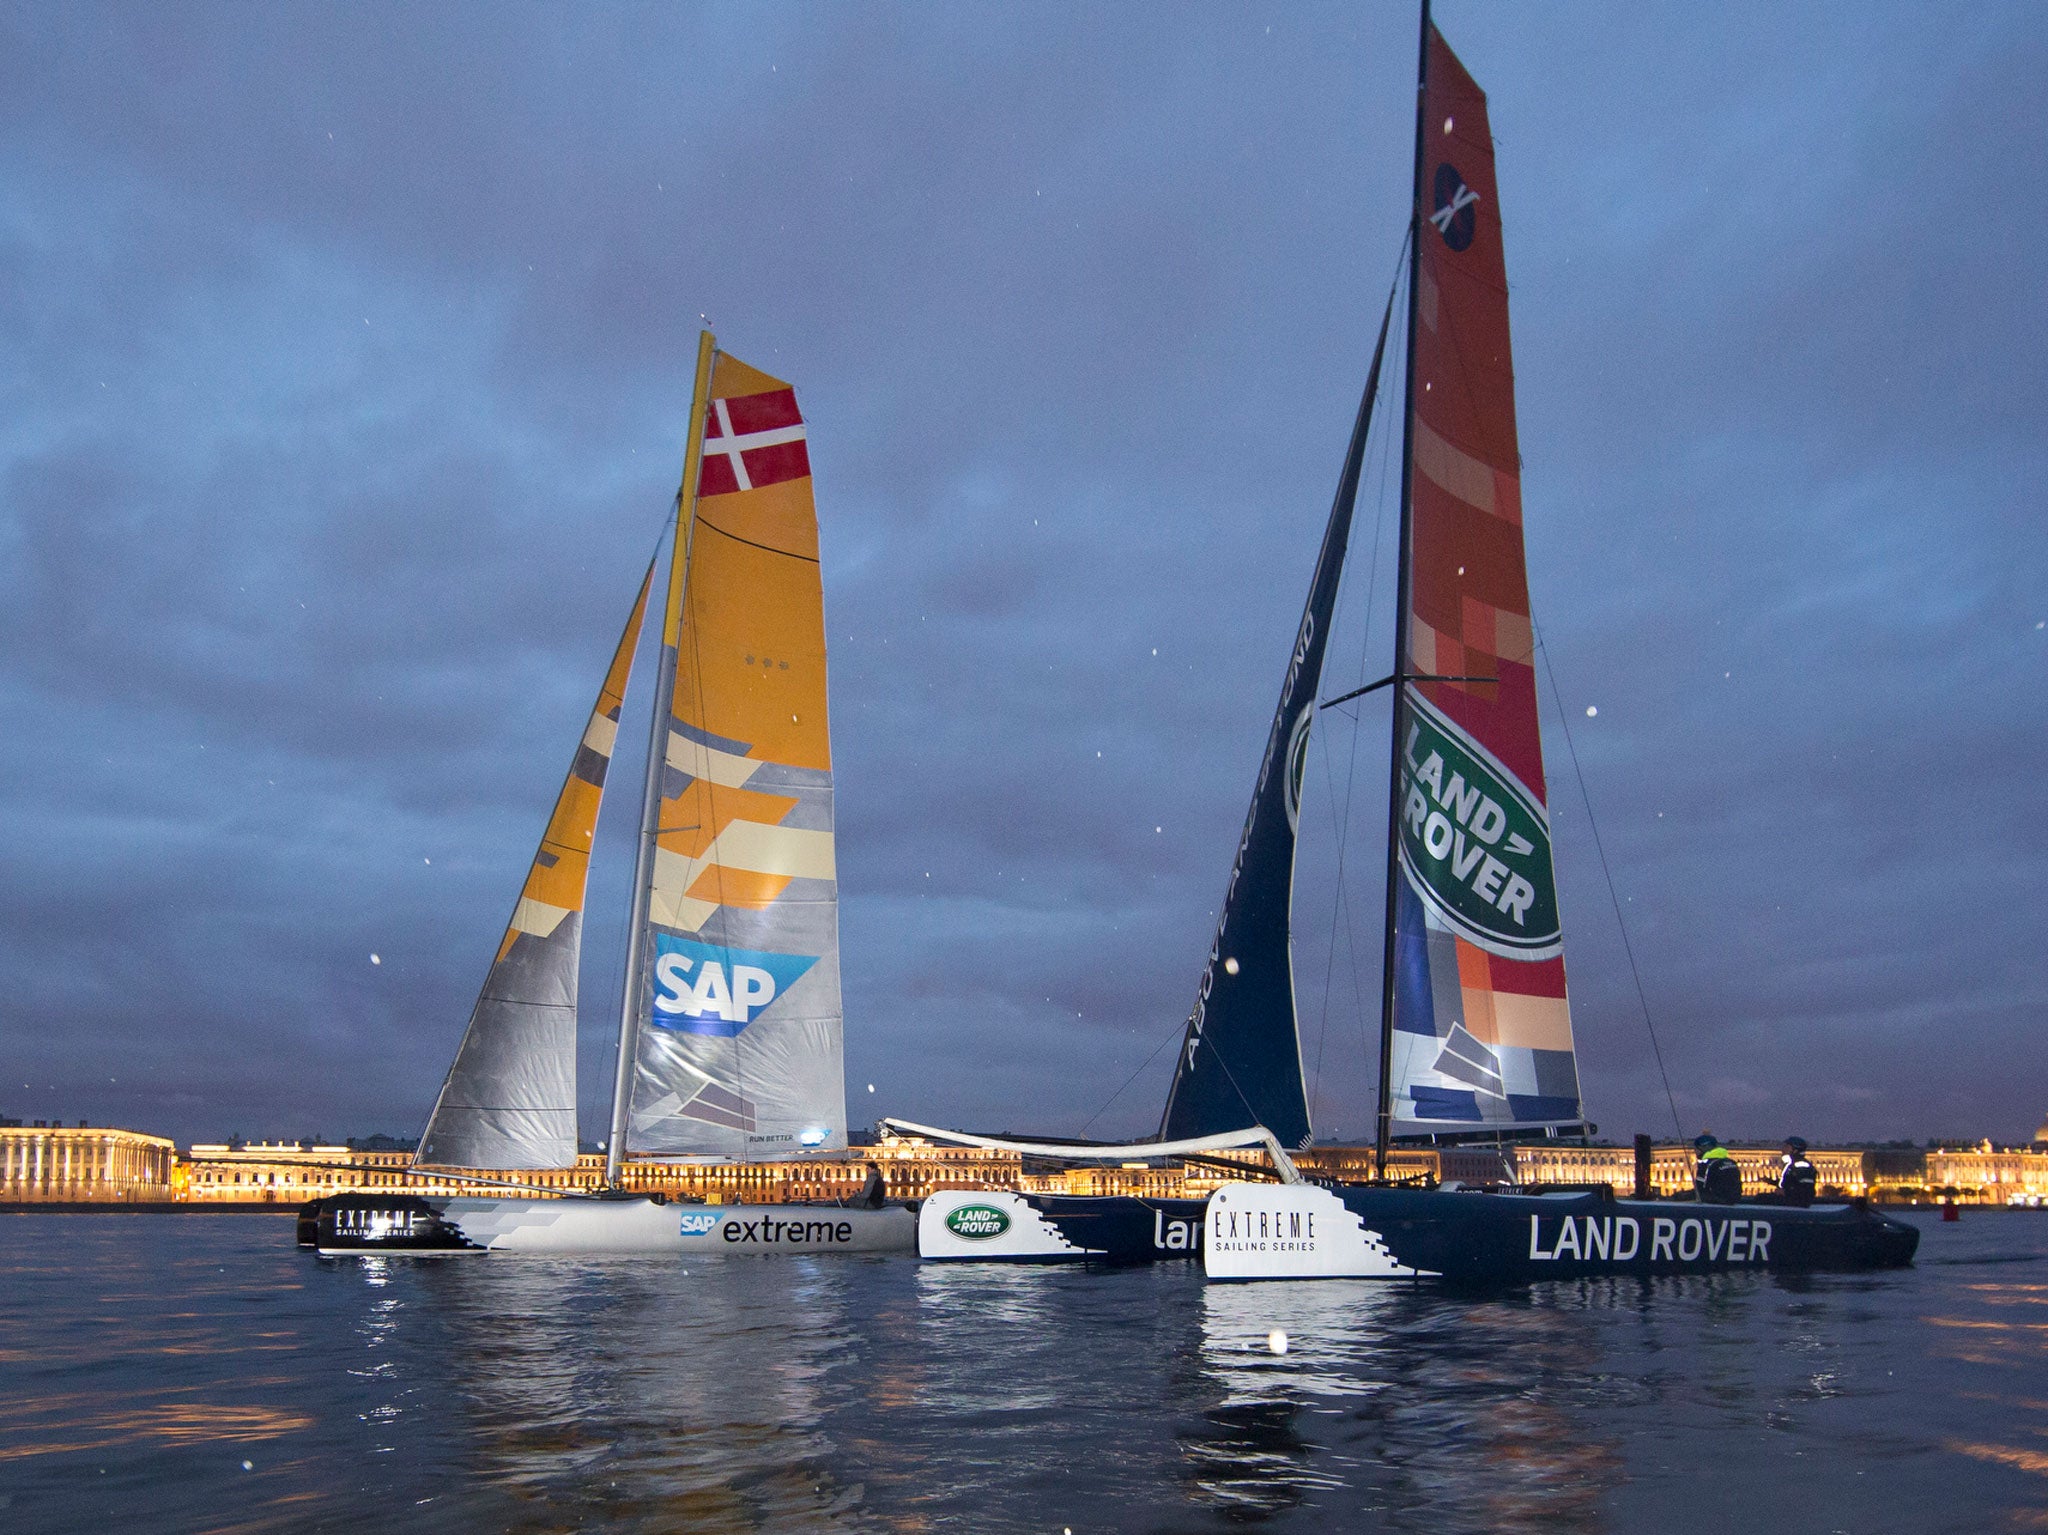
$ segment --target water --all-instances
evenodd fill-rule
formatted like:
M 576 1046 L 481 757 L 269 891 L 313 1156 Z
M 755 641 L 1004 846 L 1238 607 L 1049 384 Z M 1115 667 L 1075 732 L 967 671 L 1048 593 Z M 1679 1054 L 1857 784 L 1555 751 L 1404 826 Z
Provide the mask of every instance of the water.
M 1920 1263 L 1908 1272 L 1795 1281 L 1756 1275 L 1555 1284 L 1479 1301 L 1407 1284 L 1334 1282 L 1209 1287 L 1187 1266 L 1109 1273 L 852 1258 L 318 1260 L 295 1248 L 289 1220 L 249 1215 L 0 1216 L 0 1531 L 54 1531 L 1204 1531 L 1854 1531 L 2048 1530 L 2048 1216 L 1988 1211 L 1926 1226 Z

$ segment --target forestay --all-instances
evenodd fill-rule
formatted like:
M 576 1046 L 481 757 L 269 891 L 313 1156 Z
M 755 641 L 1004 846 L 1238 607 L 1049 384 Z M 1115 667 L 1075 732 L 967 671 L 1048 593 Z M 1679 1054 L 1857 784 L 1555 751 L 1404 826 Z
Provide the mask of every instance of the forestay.
M 1301 790 L 1326 647 L 1340 583 L 1387 333 L 1384 319 L 1361 402 L 1219 917 L 1186 1031 L 1162 1122 L 1161 1137 L 1179 1139 L 1263 1125 L 1286 1146 L 1305 1147 L 1313 1137 L 1295 1011 L 1290 926 Z
M 646 607 L 651 568 L 631 612 L 509 922 L 417 1151 L 415 1165 L 503 1170 L 573 1167 L 577 1153 L 575 1064 L 578 970 L 589 857 L 603 791 L 616 740 L 625 690 Z

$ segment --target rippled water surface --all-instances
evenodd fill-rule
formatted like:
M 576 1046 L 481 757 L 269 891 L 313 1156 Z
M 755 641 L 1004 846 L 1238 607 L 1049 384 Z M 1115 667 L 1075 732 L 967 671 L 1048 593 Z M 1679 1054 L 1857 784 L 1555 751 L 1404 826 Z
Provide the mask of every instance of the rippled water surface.
M 1725 1532 L 2048 1530 L 2048 1215 L 1989 1211 L 1926 1226 L 1920 1263 L 1908 1272 L 1794 1282 L 1757 1276 L 1561 1283 L 1479 1300 L 1406 1284 L 1332 1282 L 1210 1287 L 1188 1266 L 1111 1273 L 854 1258 L 319 1260 L 295 1248 L 289 1219 L 250 1215 L 0 1216 L 0 1531 L 582 1530 L 661 1531 L 1198 1531 L 1262 1525 L 1289 1530 Z

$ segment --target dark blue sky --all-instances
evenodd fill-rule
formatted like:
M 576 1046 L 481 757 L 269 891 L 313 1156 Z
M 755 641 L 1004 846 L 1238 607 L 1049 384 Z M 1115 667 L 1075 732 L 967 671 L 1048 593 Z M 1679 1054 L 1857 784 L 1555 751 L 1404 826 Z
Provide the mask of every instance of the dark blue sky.
M 1398 6 L 160 7 L 0 3 L 0 1113 L 94 1119 L 189 1137 L 417 1132 L 444 1070 L 674 488 L 699 316 L 735 354 L 794 381 L 812 427 L 832 651 L 851 1111 L 1070 1133 L 1149 1129 L 1197 978 L 1402 233 L 1411 153 L 1413 17 Z M 2048 715 L 2048 348 L 2043 322 L 2048 32 L 2038 7 L 1441 7 L 1439 21 L 1491 98 L 1509 251 L 1534 613 L 1561 691 L 1544 716 L 1586 1107 L 1610 1133 L 1673 1128 L 1560 724 L 1567 716 L 1688 1135 L 2028 1135 L 2047 1107 L 2048 796 L 2038 767 Z M 1299 1003 L 1322 1135 L 1368 1128 L 1385 767 L 1384 694 L 1351 721 L 1327 715 L 1312 757 L 1297 910 Z M 1392 502 L 1372 469 L 1326 693 L 1385 671 Z M 586 976 L 587 1104 L 602 1092 L 624 885 L 600 880 Z

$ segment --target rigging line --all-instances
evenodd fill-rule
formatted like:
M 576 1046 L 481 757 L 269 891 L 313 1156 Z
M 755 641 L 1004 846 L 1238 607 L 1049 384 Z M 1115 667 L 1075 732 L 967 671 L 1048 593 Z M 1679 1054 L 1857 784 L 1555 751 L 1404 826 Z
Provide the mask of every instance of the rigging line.
M 1219 1046 L 1213 1046 L 1212 1050 L 1218 1066 L 1222 1071 L 1226 1080 L 1239 1099 L 1241 1105 L 1246 1111 L 1251 1126 L 1262 1124 L 1259 1116 L 1249 1101 L 1248 1097 L 1237 1083 Z M 1138 1069 L 1117 1093 L 1113 1095 L 1111 1101 L 1122 1093 L 1145 1067 L 1149 1066 L 1168 1040 L 1173 1036 L 1169 1034 Z M 1184 1020 L 1175 1026 L 1175 1032 L 1185 1033 L 1188 1027 L 1188 1022 Z M 1095 1119 L 1110 1105 L 1106 1101 L 1102 1109 L 1098 1109 L 1097 1116 L 1092 1116 L 1087 1124 L 1091 1126 Z M 1084 1125 L 1084 1132 L 1088 1125 Z
M 1355 723 L 1340 814 L 1333 794 L 1332 808 L 1337 844 L 1336 893 L 1327 948 L 1325 985 L 1319 1020 L 1317 1058 L 1311 1088 L 1311 1101 L 1318 1095 L 1327 1041 L 1327 1024 L 1333 985 L 1338 925 L 1342 920 L 1351 961 L 1355 994 L 1358 983 L 1356 946 L 1344 877 L 1350 813 L 1354 798 L 1357 757 L 1357 734 Z M 1378 564 L 1384 528 L 1387 472 L 1391 458 L 1390 435 L 1383 431 L 1378 439 L 1378 465 L 1372 557 L 1365 592 L 1360 664 L 1362 672 L 1369 653 Z M 1325 774 L 1334 789 L 1335 782 L 1329 759 L 1329 742 L 1326 734 L 1322 741 Z M 1404 268 L 1397 262 L 1390 304 L 1398 301 Z
M 1361 1003 L 1357 1013 L 1363 1055 L 1371 1059 L 1376 1054 L 1363 1003 L 1365 995 L 1359 973 L 1359 953 L 1348 893 L 1340 891 L 1355 998 Z M 1377 589 L 1377 574 L 1387 507 L 1390 478 L 1395 452 L 1390 435 L 1381 460 L 1376 501 L 1375 537 L 1371 585 L 1368 595 L 1368 620 Z M 1397 285 L 1412 283 L 1411 247 L 1404 227 L 1400 255 L 1397 261 Z M 1355 782 L 1359 740 L 1355 715 L 1346 801 Z M 1370 652 L 1371 632 L 1369 621 L 1362 637 L 1359 667 L 1363 675 Z M 1410 316 L 1407 304 L 1401 310 L 1404 327 L 1403 343 Z M 1397 542 L 1401 523 L 1398 514 L 1395 521 Z M 1404 664 L 1404 658 L 1396 657 L 1396 669 Z M 1398 503 L 1399 490 L 1393 493 Z M 1402 286 L 1397 286 L 1398 299 Z
M 491 995 L 491 980 L 499 963 L 509 951 L 519 907 L 524 903 L 527 884 L 532 878 L 534 869 L 539 866 L 539 857 L 552 843 L 546 832 L 553 826 L 553 813 L 551 809 L 549 826 L 544 829 L 536 853 L 520 886 L 520 895 L 503 931 L 503 949 L 487 971 L 455 1056 L 451 1061 L 425 1128 L 430 1131 L 451 1085 L 455 1080 L 457 1069 L 470 1042 L 471 1032 L 476 1026 L 479 1011 L 485 1001 L 500 1002 L 506 1000 Z M 629 633 L 634 633 L 637 648 L 638 635 L 644 632 L 645 601 L 652 588 L 652 576 L 659 559 L 660 543 L 657 539 L 638 597 L 612 649 L 614 662 Z M 580 975 L 582 956 L 581 932 L 584 915 L 588 907 L 588 861 L 584 866 L 584 896 L 578 911 L 579 929 L 575 970 L 571 977 L 572 995 L 580 991 Z M 555 802 L 558 809 L 570 783 L 576 780 L 576 764 L 581 758 L 583 737 L 578 737 L 578 751 L 564 777 Z M 573 1022 L 576 1008 L 572 1001 L 570 1008 L 572 1020 L 570 1054 L 573 1080 L 575 1047 Z M 609 665 L 600 686 L 596 703 L 602 705 L 610 679 Z M 589 729 L 589 721 L 600 712 L 593 706 L 592 714 L 585 716 L 585 736 Z M 565 852 L 576 851 L 565 844 L 555 841 L 551 845 L 563 848 Z M 634 614 L 639 614 L 642 626 L 638 631 L 634 627 Z M 593 813 L 590 841 L 594 844 L 595 818 Z M 603 789 L 602 784 L 599 788 L 599 804 L 601 809 Z M 609 778 L 610 763 L 608 758 L 605 777 Z M 623 709 L 624 695 L 622 683 L 620 704 Z
M 661 651 L 665 641 L 661 624 L 645 625 L 644 616 L 641 643 L 645 644 L 651 632 L 653 641 L 647 664 L 651 666 L 653 675 L 645 680 L 643 685 L 658 694 L 661 668 Z M 622 952 L 619 965 L 605 967 L 608 974 L 616 974 L 616 987 L 607 981 L 604 994 L 607 1016 L 624 1009 L 626 988 L 629 983 Z M 658 569 L 662 546 L 673 537 L 676 518 L 676 506 L 672 503 L 662 512 L 651 566 Z M 633 896 L 632 881 L 628 878 L 627 911 L 616 925 L 622 950 L 630 950 Z M 605 1057 L 611 1069 L 605 1075 L 616 1077 L 621 1043 L 614 1034 Z M 625 706 L 631 691 L 633 666 L 629 665 L 625 689 L 621 697 L 620 723 L 622 730 L 625 722 Z M 660 728 L 662 701 L 657 697 L 652 700 L 650 730 Z M 609 1105 L 607 1105 L 606 1124 L 609 1138 Z M 650 584 L 649 598 L 654 594 Z M 639 829 L 635 827 L 636 843 Z M 595 851 L 595 836 L 591 839 Z
M 1188 1027 L 1185 1019 L 1173 1024 L 1148 1056 L 1091 1116 L 1081 1128 L 1084 1136 L 1092 1126 L 1124 1092 L 1128 1090 L 1143 1072 L 1149 1068 L 1162 1050 Z
M 1361 676 L 1365 673 L 1371 638 L 1371 621 L 1377 590 L 1377 573 L 1383 540 L 1386 504 L 1387 471 L 1392 458 L 1392 445 L 1384 433 L 1380 443 L 1381 452 L 1378 489 L 1375 494 L 1375 518 L 1372 560 L 1368 576 L 1359 668 Z M 1401 233 L 1390 302 L 1398 305 L 1408 274 L 1409 237 L 1405 225 Z M 1406 325 L 1405 305 L 1399 311 Z M 1355 769 L 1355 741 L 1352 763 Z
M 1357 968 L 1357 948 L 1351 910 L 1345 878 L 1345 858 L 1348 847 L 1348 824 L 1352 800 L 1351 783 L 1347 781 L 1341 819 L 1337 818 L 1333 802 L 1333 819 L 1337 819 L 1338 863 L 1336 874 L 1336 898 L 1333 904 L 1331 929 L 1327 952 L 1324 997 L 1319 1032 L 1315 1082 L 1318 1091 L 1327 1037 L 1327 1017 L 1334 988 L 1334 972 L 1338 930 L 1341 922 L 1354 988 L 1354 1003 L 1362 993 Z M 1355 778 L 1356 735 L 1354 731 L 1350 773 Z M 1327 746 L 1325 741 L 1325 771 L 1334 784 L 1334 774 L 1329 772 Z
M 1591 804 L 1586 782 L 1571 733 L 1568 714 L 1564 707 L 1547 649 L 1532 619 L 1532 633 L 1537 651 L 1542 657 L 1555 709 L 1562 726 L 1595 845 L 1607 885 L 1646 1026 L 1678 1136 L 1683 1139 L 1683 1129 L 1631 943 Z

